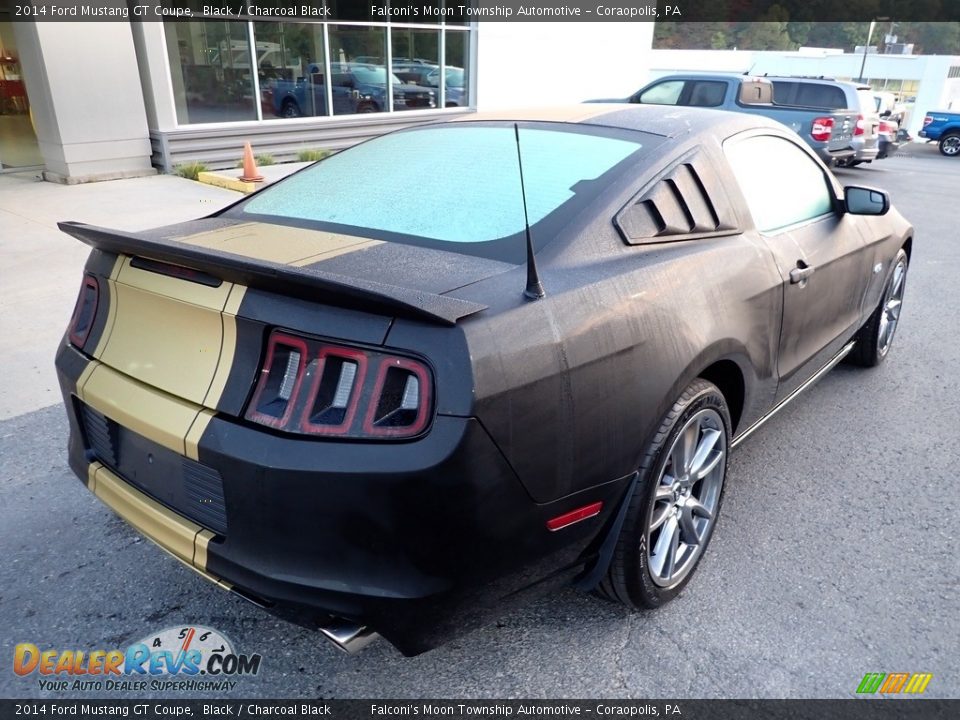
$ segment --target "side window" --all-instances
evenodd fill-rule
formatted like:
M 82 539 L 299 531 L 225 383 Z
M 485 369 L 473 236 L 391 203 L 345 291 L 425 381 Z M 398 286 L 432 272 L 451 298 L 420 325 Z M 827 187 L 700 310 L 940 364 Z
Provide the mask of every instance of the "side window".
M 773 136 L 756 136 L 729 142 L 723 148 L 758 229 L 762 232 L 770 232 L 833 212 L 832 193 L 820 166 L 798 147 L 784 138 Z
M 673 80 L 656 84 L 645 91 L 636 98 L 636 102 L 644 104 L 676 105 L 678 101 L 684 85 L 684 81 L 680 80 Z
M 723 104 L 724 97 L 727 87 L 726 83 L 714 81 L 688 81 L 687 85 L 689 89 L 689 93 L 688 98 L 684 104 L 689 106 L 710 107 L 717 107 Z

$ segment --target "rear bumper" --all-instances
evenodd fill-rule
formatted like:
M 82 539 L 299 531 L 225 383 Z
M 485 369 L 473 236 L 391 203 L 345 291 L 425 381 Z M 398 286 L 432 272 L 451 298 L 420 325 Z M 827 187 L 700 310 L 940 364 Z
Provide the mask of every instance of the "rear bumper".
M 227 524 L 218 531 L 204 523 L 203 515 L 170 506 L 164 483 L 179 482 L 175 473 L 152 479 L 150 465 L 134 458 L 98 457 L 81 412 L 85 404 L 110 420 L 113 433 L 134 439 L 118 446 L 143 455 L 153 455 L 151 439 L 124 426 L 122 385 L 111 404 L 84 392 L 83 383 L 95 362 L 65 343 L 57 355 L 57 368 L 70 422 L 69 460 L 73 470 L 99 498 L 146 536 L 215 583 L 302 625 L 313 626 L 333 615 L 371 626 L 408 655 L 422 652 L 485 621 L 504 598 L 520 591 L 546 591 L 576 574 L 593 556 L 627 482 L 615 481 L 549 504 L 534 504 L 480 423 L 470 418 L 437 416 L 430 432 L 419 441 L 404 443 L 331 442 L 287 436 L 217 415 L 210 418 L 202 433 L 186 441 L 192 460 L 220 475 Z M 605 503 L 599 516 L 554 533 L 546 530 L 547 519 L 596 500 Z M 124 478 L 120 468 L 137 468 L 138 478 Z M 170 449 L 157 446 L 158 459 Z
M 835 164 L 854 158 L 856 152 L 851 148 L 831 150 L 824 147 L 815 150 L 821 160 L 829 167 Z

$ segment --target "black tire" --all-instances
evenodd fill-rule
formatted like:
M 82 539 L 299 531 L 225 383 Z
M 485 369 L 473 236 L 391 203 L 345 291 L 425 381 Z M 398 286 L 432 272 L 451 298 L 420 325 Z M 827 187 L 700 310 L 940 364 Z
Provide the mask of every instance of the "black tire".
M 379 112 L 379 108 L 376 104 L 371 102 L 359 104 L 357 108 L 357 113 L 365 114 Z
M 297 118 L 302 116 L 302 113 L 297 102 L 291 99 L 288 99 L 283 102 L 281 109 L 281 117 L 286 118 Z
M 895 336 L 896 327 L 898 323 L 900 305 L 897 306 L 896 319 L 888 337 L 885 338 L 883 317 L 894 294 L 894 287 L 898 280 L 897 270 L 902 262 L 903 267 L 898 299 L 902 302 L 909 262 L 905 250 L 901 248 L 892 264 L 893 269 L 888 279 L 880 302 L 865 325 L 858 332 L 855 338 L 857 344 L 847 357 L 852 364 L 864 367 L 874 367 L 880 364 L 888 354 Z
M 726 468 L 726 458 L 730 444 L 731 424 L 726 400 L 718 388 L 710 382 L 698 378 L 687 387 L 666 414 L 643 456 L 638 469 L 639 477 L 629 504 L 624 523 L 607 574 L 596 590 L 600 596 L 636 609 L 658 607 L 677 596 L 691 579 L 712 535 L 721 506 Z M 670 520 L 666 520 L 659 531 L 650 530 L 654 510 L 669 517 L 669 500 L 657 499 L 658 489 L 667 490 L 671 486 L 661 481 L 670 477 L 666 471 L 671 462 L 671 455 L 682 431 L 699 417 L 718 418 L 716 430 L 722 431 L 722 453 L 718 467 L 720 485 L 714 496 L 713 512 L 698 543 L 699 549 L 689 562 L 689 566 L 675 583 L 656 582 L 647 549 L 656 533 L 663 533 Z M 682 530 L 676 529 L 677 537 L 682 536 Z
M 939 141 L 938 146 L 940 153 L 945 156 L 952 157 L 960 156 L 960 133 L 952 132 L 942 136 Z

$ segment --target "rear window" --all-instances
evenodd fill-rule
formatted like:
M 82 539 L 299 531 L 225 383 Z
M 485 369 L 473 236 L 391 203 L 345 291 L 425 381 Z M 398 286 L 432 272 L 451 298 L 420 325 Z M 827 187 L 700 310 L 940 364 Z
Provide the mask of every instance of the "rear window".
M 807 82 L 778 81 L 774 80 L 774 100 L 777 104 L 797 106 L 808 106 L 835 109 L 846 109 L 848 105 L 844 91 L 839 86 Z
M 261 216 L 270 221 L 288 222 L 380 239 L 407 242 L 519 262 L 523 258 L 509 249 L 523 250 L 523 243 L 504 243 L 506 251 L 478 247 L 522 234 L 525 227 L 514 125 L 452 124 L 392 133 L 343 151 L 257 194 L 238 208 L 244 216 Z M 642 150 L 639 134 L 619 132 L 617 138 L 606 129 L 567 125 L 568 130 L 523 126 L 519 130 L 529 223 L 533 226 L 551 220 L 558 226 L 608 185 L 616 167 Z M 551 232 L 533 232 L 534 239 L 542 244 Z

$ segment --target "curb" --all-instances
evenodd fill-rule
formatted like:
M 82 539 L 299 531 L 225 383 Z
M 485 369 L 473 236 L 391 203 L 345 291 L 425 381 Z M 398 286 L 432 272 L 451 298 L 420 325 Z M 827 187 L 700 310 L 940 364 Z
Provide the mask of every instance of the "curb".
M 264 186 L 264 182 L 246 182 L 234 177 L 214 172 L 205 171 L 198 174 L 197 179 L 199 182 L 247 194 L 251 193 Z

